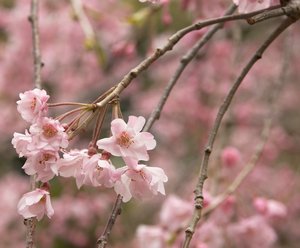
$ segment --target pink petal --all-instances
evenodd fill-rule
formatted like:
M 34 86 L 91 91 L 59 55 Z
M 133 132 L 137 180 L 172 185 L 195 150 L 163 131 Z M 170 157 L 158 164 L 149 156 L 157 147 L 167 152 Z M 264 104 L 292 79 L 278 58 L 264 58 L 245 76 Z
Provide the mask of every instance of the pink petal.
M 126 130 L 127 126 L 127 124 L 123 121 L 125 120 L 119 119 L 114 119 L 111 124 L 111 131 L 113 136 L 117 136 L 122 133 L 122 132 Z

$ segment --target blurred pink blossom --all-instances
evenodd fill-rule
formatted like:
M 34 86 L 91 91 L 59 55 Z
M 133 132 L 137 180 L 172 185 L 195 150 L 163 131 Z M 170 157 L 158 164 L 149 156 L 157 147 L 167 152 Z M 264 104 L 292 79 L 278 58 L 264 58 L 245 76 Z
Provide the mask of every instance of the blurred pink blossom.
M 242 13 L 246 13 L 270 7 L 271 3 L 272 5 L 272 0 L 233 0 L 234 3 L 239 6 L 239 12 Z
M 150 226 L 142 225 L 138 227 L 137 232 L 137 237 L 139 246 L 137 247 L 150 248 L 163 248 L 165 247 L 165 243 L 166 235 L 162 228 L 154 226 Z
M 286 206 L 282 203 L 277 201 L 259 197 L 254 200 L 253 204 L 255 208 L 258 212 L 264 216 L 265 216 L 270 219 L 274 219 L 286 217 L 287 215 L 287 210 Z
M 221 156 L 222 165 L 226 166 L 227 167 L 232 167 L 237 165 L 241 160 L 241 155 L 239 151 L 239 150 L 234 147 L 227 147 L 222 151 Z
M 37 189 L 35 190 L 27 193 L 23 195 L 18 204 L 18 213 L 20 214 L 26 219 L 33 217 L 37 217 L 38 220 L 41 220 L 45 213 L 50 219 L 54 212 L 54 211 L 51 204 L 50 198 L 50 194 L 48 191 L 41 189 Z

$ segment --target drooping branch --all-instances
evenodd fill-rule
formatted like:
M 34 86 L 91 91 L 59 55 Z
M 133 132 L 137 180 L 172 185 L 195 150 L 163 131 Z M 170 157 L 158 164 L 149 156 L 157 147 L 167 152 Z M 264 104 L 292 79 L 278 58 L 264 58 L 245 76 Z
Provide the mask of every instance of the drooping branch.
M 34 84 L 36 88 L 41 88 L 41 71 L 42 65 L 40 47 L 39 27 L 38 26 L 38 12 L 39 0 L 32 0 L 31 3 L 31 10 L 29 18 L 32 28 L 32 35 L 33 51 L 34 71 Z
M 238 20 L 246 20 L 250 18 L 266 11 L 272 10 L 276 8 L 280 8 L 280 6 L 274 6 L 269 8 L 248 13 L 244 14 L 229 15 L 221 17 L 209 19 L 204 21 L 201 21 L 186 27 L 178 31 L 169 38 L 167 43 L 163 46 L 161 48 L 157 48 L 152 55 L 151 55 L 144 60 L 138 65 L 127 73 L 123 78 L 116 86 L 114 90 L 108 95 L 104 99 L 97 103 L 97 107 L 102 107 L 110 101 L 121 93 L 132 81 L 135 78 L 141 73 L 147 69 L 152 64 L 166 53 L 172 50 L 175 45 L 186 35 L 194 31 L 199 30 L 205 27 L 216 24 L 221 23 Z
M 148 131 L 151 128 L 155 121 L 159 119 L 162 110 L 173 88 L 177 82 L 183 72 L 187 66 L 195 57 L 198 53 L 201 48 L 205 45 L 218 30 L 222 28 L 223 24 L 222 23 L 218 23 L 213 26 L 180 60 L 180 64 L 177 68 L 174 74 L 170 80 L 165 88 L 163 93 L 157 105 L 150 115 L 144 128 L 144 131 Z M 233 3 L 233 5 L 229 7 L 227 11 L 225 12 L 225 16 L 231 14 L 235 11 L 237 7 Z
M 108 220 L 106 226 L 102 235 L 98 238 L 97 243 L 97 248 L 105 248 L 108 242 L 108 239 L 112 229 L 118 216 L 119 215 L 121 214 L 122 196 L 120 195 L 118 195 L 114 204 L 112 211 Z
M 198 179 L 197 184 L 194 191 L 195 195 L 194 212 L 189 224 L 185 232 L 186 232 L 185 240 L 183 246 L 184 248 L 188 248 L 198 223 L 201 218 L 201 215 L 203 207 L 203 189 L 204 183 L 207 178 L 207 172 L 210 155 L 212 151 L 215 139 L 223 118 L 236 92 L 243 80 L 256 62 L 260 59 L 265 51 L 280 34 L 285 30 L 293 23 L 295 22 L 295 19 L 288 18 L 282 22 L 280 26 L 273 32 L 259 48 L 246 65 L 243 69 L 224 100 L 219 109 L 211 131 L 210 132 L 208 140 L 204 153 L 200 167 L 200 171 Z
M 41 88 L 41 71 L 42 65 L 40 47 L 40 42 L 38 22 L 38 14 L 39 0 L 32 0 L 31 2 L 31 6 L 29 18 L 28 18 L 31 24 L 32 34 L 32 44 L 33 48 L 32 50 L 33 58 L 34 86 L 37 88 Z M 36 221 L 36 218 L 33 217 L 31 218 L 23 220 L 26 227 L 26 248 L 33 248 L 34 246 L 34 237 L 37 219 Z M 36 187 L 35 176 L 33 175 L 34 176 L 30 176 L 30 187 L 33 191 Z
M 254 153 L 249 161 L 243 168 L 226 190 L 218 196 L 216 198 L 208 207 L 203 210 L 202 216 L 207 216 L 213 211 L 229 197 L 232 194 L 238 189 L 241 184 L 247 177 L 252 171 L 255 167 L 262 153 L 269 136 L 271 129 L 273 121 L 277 114 L 276 110 L 277 110 L 279 103 L 278 98 L 279 94 L 282 90 L 282 86 L 287 80 L 288 71 L 288 67 L 291 55 L 291 49 L 289 40 L 289 36 L 287 36 L 284 41 L 283 51 L 285 51 L 283 55 L 283 62 L 280 73 L 278 78 L 272 86 L 273 91 L 268 100 L 268 104 L 270 107 L 268 115 L 265 120 L 263 129 L 261 133 L 261 139 L 260 143 L 256 147 Z

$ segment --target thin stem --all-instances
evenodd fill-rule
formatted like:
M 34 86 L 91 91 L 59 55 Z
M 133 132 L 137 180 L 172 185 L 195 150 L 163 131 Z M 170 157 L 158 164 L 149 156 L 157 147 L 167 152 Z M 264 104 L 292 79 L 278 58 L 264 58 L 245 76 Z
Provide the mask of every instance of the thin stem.
M 32 31 L 33 51 L 34 74 L 34 83 L 36 88 L 41 88 L 41 69 L 42 65 L 41 58 L 40 45 L 40 41 L 38 23 L 38 10 L 39 0 L 32 0 L 31 3 L 31 10 L 29 18 L 30 24 L 31 22 Z
M 111 213 L 103 233 L 98 239 L 97 242 L 97 248 L 105 248 L 108 242 L 108 239 L 115 222 L 117 218 L 117 216 L 121 214 L 121 213 L 122 196 L 118 195 L 115 202 Z
M 103 107 L 105 108 L 100 109 L 98 114 L 94 130 L 92 138 L 92 141 L 91 141 L 94 147 L 96 147 L 96 143 L 100 135 L 100 132 L 103 124 L 104 118 L 107 110 L 107 106 L 107 105 Z
M 296 20 L 289 18 L 282 22 L 280 26 L 270 35 L 262 45 L 256 52 L 244 68 L 233 85 L 225 99 L 219 109 L 211 131 L 209 135 L 208 141 L 200 167 L 200 171 L 197 184 L 194 191 L 195 195 L 195 206 L 192 218 L 186 231 L 186 235 L 183 247 L 188 248 L 193 235 L 195 231 L 196 226 L 200 219 L 203 206 L 203 189 L 204 183 L 207 178 L 207 173 L 209 158 L 212 151 L 215 139 L 222 120 L 237 90 L 245 77 L 251 69 L 256 62 L 260 59 L 265 51 L 276 38 Z
M 207 216 L 213 211 L 232 194 L 234 193 L 241 184 L 252 171 L 256 165 L 259 159 L 267 141 L 271 128 L 273 120 L 277 114 L 276 111 L 279 103 L 278 98 L 279 94 L 282 90 L 282 86 L 287 80 L 288 71 L 288 67 L 291 55 L 291 49 L 288 35 L 284 42 L 283 51 L 285 51 L 283 58 L 283 64 L 278 78 L 273 86 L 273 90 L 268 101 L 270 106 L 269 114 L 265 120 L 263 129 L 261 133 L 261 141 L 256 147 L 255 151 L 250 160 L 243 168 L 233 181 L 223 193 L 216 197 L 216 198 L 208 207 L 203 210 L 202 216 Z
M 77 108 L 69 111 L 57 117 L 56 119 L 60 121 L 60 122 L 64 119 L 75 113 L 79 112 L 80 111 L 86 110 L 86 108 L 84 107 L 79 107 L 81 108 Z
M 181 64 L 177 70 L 174 76 L 168 84 L 166 88 L 162 97 L 163 101 L 163 104 L 161 100 L 157 108 L 161 110 L 164 104 L 167 99 L 170 92 L 180 76 L 182 72 L 191 60 L 195 57 L 197 53 L 222 26 L 224 24 L 220 23 L 212 28 L 181 60 Z M 121 213 L 122 199 L 120 195 L 118 195 L 114 204 L 112 212 L 108 220 L 107 224 L 103 233 L 99 238 L 97 242 L 98 246 L 97 248 L 105 248 L 107 243 L 108 238 L 115 222 L 118 215 Z M 157 113 L 152 113 L 145 126 L 143 131 L 149 131 L 151 128 L 154 122 L 157 118 L 153 115 L 157 115 Z M 237 6 L 233 5 L 224 13 L 229 14 L 233 13 Z M 117 115 L 119 116 L 121 111 L 118 103 L 118 108 L 115 109 L 115 116 Z M 166 96 L 164 95 L 169 94 Z
M 92 105 L 90 104 L 85 103 L 69 102 L 62 102 L 60 103 L 51 103 L 47 104 L 49 108 L 50 107 L 54 107 L 65 106 L 76 106 L 89 107 Z
M 180 77 L 182 73 L 190 62 L 193 60 L 199 51 L 211 38 L 217 31 L 223 27 L 223 23 L 218 23 L 213 26 L 191 49 L 181 58 L 180 63 L 171 79 L 170 80 L 165 88 L 163 93 L 156 107 L 152 112 L 144 128 L 144 132 L 150 130 L 155 121 L 159 119 L 163 108 L 173 88 L 177 82 Z M 225 16 L 231 14 L 236 10 L 237 6 L 233 4 L 225 11 Z
M 39 1 L 37 0 L 32 0 L 31 2 L 31 6 L 29 20 L 31 24 L 32 34 L 32 44 L 33 48 L 32 51 L 33 57 L 34 79 L 34 86 L 37 88 L 41 88 L 41 68 L 42 64 L 41 61 L 40 44 L 38 24 L 38 7 Z M 36 226 L 37 219 L 34 217 L 31 218 L 23 220 L 26 227 L 26 248 L 33 248 L 34 246 L 34 237 Z M 34 175 L 30 177 L 30 187 L 33 191 L 36 187 L 36 179 Z
M 245 20 L 251 17 L 263 12 L 274 8 L 275 7 L 265 9 L 249 13 L 243 14 L 230 15 L 201 21 L 186 27 L 180 30 L 173 35 L 169 38 L 167 43 L 161 48 L 157 48 L 154 53 L 147 58 L 125 75 L 121 81 L 117 84 L 115 89 L 106 97 L 101 101 L 97 103 L 97 107 L 102 107 L 105 105 L 115 97 L 120 95 L 120 94 L 132 81 L 135 78 L 142 72 L 146 70 L 152 64 L 167 52 L 172 50 L 173 48 L 184 36 L 193 31 L 202 29 L 203 28 L 214 24 L 237 20 Z

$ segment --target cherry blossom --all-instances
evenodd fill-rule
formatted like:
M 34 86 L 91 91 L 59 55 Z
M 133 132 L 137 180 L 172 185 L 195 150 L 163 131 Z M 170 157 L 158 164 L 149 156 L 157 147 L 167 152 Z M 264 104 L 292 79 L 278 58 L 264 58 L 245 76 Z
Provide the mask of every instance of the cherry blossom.
M 59 157 L 58 152 L 44 150 L 36 153 L 28 158 L 22 168 L 24 169 L 26 174 L 31 175 L 37 174 L 37 176 L 36 180 L 39 181 L 46 182 L 53 178 L 56 175 L 58 175 L 57 162 L 57 161 Z
M 99 149 L 103 149 L 108 152 L 115 156 L 121 156 L 125 158 L 130 158 L 138 160 L 149 160 L 149 156 L 146 150 L 151 150 L 155 148 L 156 144 L 153 135 L 148 132 L 141 132 L 143 127 L 145 123 L 145 118 L 141 116 L 137 117 L 133 116 L 129 116 L 129 119 L 127 124 L 121 119 L 116 119 L 112 121 L 111 126 L 112 137 L 98 140 L 97 145 Z
M 54 212 L 54 211 L 51 204 L 50 198 L 50 194 L 48 191 L 41 189 L 37 189 L 35 190 L 27 193 L 23 195 L 18 204 L 18 213 L 20 214 L 26 219 L 33 217 L 37 217 L 38 220 L 41 220 L 45 213 L 50 219 Z
M 13 136 L 12 143 L 14 147 L 19 155 L 19 157 L 27 156 L 30 152 L 28 149 L 28 145 L 32 142 L 32 138 L 30 134 L 29 134 L 27 130 L 25 130 L 25 134 L 16 133 L 16 131 Z
M 68 145 L 68 137 L 66 133 L 64 132 L 64 128 L 60 123 L 58 120 L 55 120 L 51 118 L 45 117 L 39 121 L 30 126 L 30 127 L 29 131 L 32 136 L 32 141 L 29 146 L 30 146 L 29 149 L 34 150 L 44 149 L 51 150 L 51 149 L 56 151 L 60 148 L 66 148 Z
M 86 173 L 92 185 L 96 187 L 102 185 L 106 187 L 113 187 L 116 180 L 115 173 L 115 168 L 110 162 L 106 160 L 102 160 L 98 158 L 98 155 L 94 155 L 90 160 L 94 160 L 93 158 L 97 159 L 97 161 L 91 163 L 87 163 L 85 166 Z
M 47 115 L 48 109 L 47 102 L 49 98 L 49 95 L 47 95 L 46 91 L 35 88 L 35 89 L 28 91 L 19 94 L 20 98 L 21 99 L 17 101 L 18 106 L 17 107 L 18 112 L 20 113 L 23 119 L 31 123 L 37 122 L 38 118 L 39 118 Z
M 156 4 L 160 3 L 160 0 L 138 0 L 141 2 L 150 2 L 154 4 Z
M 169 181 L 162 168 L 156 167 L 150 167 L 142 164 L 138 164 L 135 169 L 127 168 L 124 173 L 121 177 L 120 181 L 117 181 L 114 188 L 117 194 L 122 195 L 124 203 L 130 200 L 132 196 L 135 198 L 140 199 L 147 198 L 157 194 L 158 192 L 164 195 L 165 193 L 164 185 L 163 183 Z
M 232 167 L 238 164 L 241 160 L 241 155 L 239 151 L 234 147 L 227 147 L 222 151 L 221 156 L 221 160 L 223 165 L 227 167 Z
M 58 171 L 59 175 L 63 177 L 73 177 L 77 178 L 81 177 L 82 174 L 83 176 L 83 165 L 89 157 L 87 148 L 82 150 L 72 150 L 63 154 L 63 158 L 59 159 L 57 163 Z
M 150 248 L 161 248 L 165 247 L 165 241 L 167 238 L 167 236 L 165 232 L 162 228 L 159 227 L 142 225 L 138 227 L 137 232 L 137 238 L 139 243 L 139 247 Z
M 273 200 L 259 197 L 254 200 L 253 204 L 256 210 L 261 214 L 265 216 L 269 219 L 273 219 L 286 217 L 287 213 L 287 209 L 285 205 L 283 203 Z

